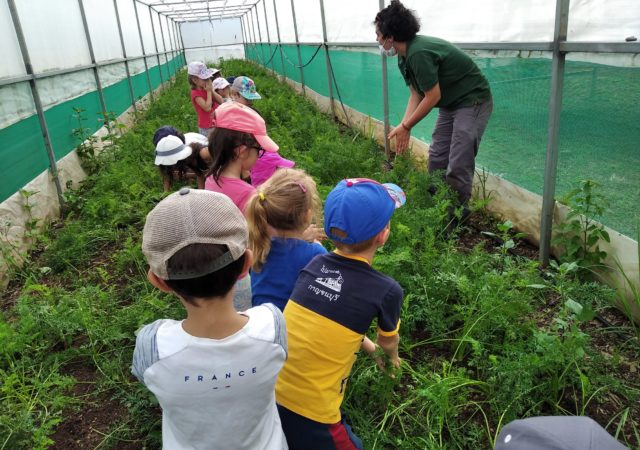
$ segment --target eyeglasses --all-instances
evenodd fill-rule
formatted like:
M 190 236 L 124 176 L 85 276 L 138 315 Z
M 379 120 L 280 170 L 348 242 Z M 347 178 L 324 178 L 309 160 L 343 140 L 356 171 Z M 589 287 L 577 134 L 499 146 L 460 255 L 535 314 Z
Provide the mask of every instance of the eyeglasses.
M 250 147 L 256 149 L 258 158 L 262 158 L 262 157 L 266 151 L 267 150 L 263 148 L 258 144 L 254 144 L 256 145 L 250 145 Z

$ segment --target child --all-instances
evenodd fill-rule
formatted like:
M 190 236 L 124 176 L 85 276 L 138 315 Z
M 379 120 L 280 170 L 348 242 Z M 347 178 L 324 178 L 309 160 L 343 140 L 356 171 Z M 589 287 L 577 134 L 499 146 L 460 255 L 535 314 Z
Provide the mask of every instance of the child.
M 278 169 L 285 168 L 291 168 L 295 166 L 295 162 L 281 157 L 278 151 L 266 151 L 261 159 L 260 157 L 251 170 L 251 183 L 254 187 L 258 187 L 273 175 Z
M 205 175 L 211 162 L 206 140 L 202 143 L 203 136 L 195 133 L 189 133 L 183 134 L 172 126 L 164 126 L 155 131 L 153 142 L 156 147 L 155 152 L 155 163 L 159 168 L 163 178 L 163 188 L 165 193 L 169 191 L 174 177 L 177 173 L 178 179 L 185 179 L 188 173 L 192 173 L 196 178 L 199 189 L 204 188 Z
M 222 97 L 213 90 L 211 78 L 218 71 L 213 69 L 207 68 L 205 64 L 199 61 L 195 61 L 188 64 L 188 81 L 191 87 L 191 100 L 198 117 L 198 123 L 199 133 L 206 136 L 212 131 L 214 124 L 212 113 L 223 101 Z
M 215 113 L 216 127 L 209 137 L 210 147 L 213 152 L 212 156 L 213 162 L 206 179 L 205 189 L 223 193 L 230 197 L 240 210 L 244 212 L 246 204 L 250 197 L 255 191 L 254 187 L 242 180 L 243 172 L 250 170 L 265 151 L 277 151 L 278 147 L 276 143 L 268 137 L 264 120 L 254 111 L 250 108 L 235 102 L 229 102 L 220 106 Z
M 340 182 L 327 197 L 325 204 L 325 232 L 338 248 L 333 253 L 317 256 L 302 270 L 284 312 L 288 330 L 289 356 L 276 385 L 276 398 L 284 432 L 290 449 L 362 449 L 362 443 L 351 431 L 340 411 L 347 381 L 359 346 L 372 356 L 375 351 L 373 343 L 362 338 L 373 320 L 377 318 L 378 335 L 377 342 L 395 367 L 399 366 L 398 345 L 399 320 L 403 297 L 403 290 L 396 281 L 372 268 L 371 263 L 377 249 L 385 244 L 390 232 L 389 222 L 396 207 L 404 203 L 404 193 L 396 185 L 383 185 L 368 179 L 348 179 Z
M 279 171 L 262 185 L 259 191 L 253 195 L 248 204 L 245 213 L 249 227 L 250 245 L 254 258 L 251 274 L 252 306 L 268 303 L 272 303 L 282 310 L 286 304 L 300 271 L 317 255 L 326 253 L 324 247 L 317 242 L 309 243 L 304 238 L 305 232 L 310 225 L 321 203 L 315 183 L 312 178 L 302 171 L 290 169 L 284 169 Z
M 220 77 L 213 80 L 212 85 L 214 92 L 221 96 L 224 102 L 231 101 L 230 92 L 230 83 L 224 78 Z
M 177 297 L 186 310 L 186 320 L 161 319 L 145 326 L 138 332 L 133 358 L 132 372 L 156 397 L 162 409 L 162 436 L 164 449 L 209 448 L 258 449 L 287 449 L 275 404 L 274 385 L 287 353 L 285 325 L 280 311 L 272 305 L 260 306 L 239 314 L 233 309 L 232 302 L 235 281 L 246 274 L 252 262 L 252 253 L 247 248 L 248 235 L 244 218 L 227 196 L 207 191 L 184 188 L 164 198 L 148 215 L 143 232 L 142 249 L 150 266 L 148 278 L 152 285 Z
M 220 106 L 215 113 L 217 125 L 214 131 L 209 136 L 210 147 L 213 151 L 212 157 L 213 162 L 207 174 L 205 189 L 225 194 L 233 201 L 243 213 L 247 202 L 255 191 L 254 187 L 242 179 L 243 173 L 248 172 L 262 154 L 268 149 L 275 152 L 278 148 L 276 143 L 267 136 L 265 121 L 254 111 L 250 108 L 234 102 L 229 102 Z M 239 312 L 251 307 L 252 294 L 249 276 L 239 281 L 234 298 L 234 305 Z
M 231 90 L 232 99 L 237 102 L 250 107 L 253 105 L 253 101 L 261 99 L 261 95 L 257 93 L 255 84 L 253 80 L 245 76 L 239 76 L 234 79 Z

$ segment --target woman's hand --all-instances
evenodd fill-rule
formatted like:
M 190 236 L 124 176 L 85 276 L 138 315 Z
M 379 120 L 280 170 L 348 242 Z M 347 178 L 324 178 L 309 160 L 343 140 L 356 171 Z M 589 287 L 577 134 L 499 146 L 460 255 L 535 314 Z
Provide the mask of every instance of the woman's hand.
M 411 135 L 409 127 L 406 127 L 402 122 L 391 131 L 388 136 L 389 140 L 390 139 L 396 138 L 396 153 L 399 155 L 403 154 L 408 147 L 410 136 Z

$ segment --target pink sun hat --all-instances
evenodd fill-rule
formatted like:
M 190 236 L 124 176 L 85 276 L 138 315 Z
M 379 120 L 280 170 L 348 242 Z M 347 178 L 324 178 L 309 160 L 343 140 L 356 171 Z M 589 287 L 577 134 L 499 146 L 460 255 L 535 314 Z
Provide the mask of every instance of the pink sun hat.
M 234 102 L 226 102 L 219 106 L 214 113 L 215 124 L 216 128 L 223 128 L 242 132 L 252 134 L 261 146 L 268 152 L 277 152 L 279 147 L 267 134 L 266 125 L 264 119 L 255 111 L 250 107 Z

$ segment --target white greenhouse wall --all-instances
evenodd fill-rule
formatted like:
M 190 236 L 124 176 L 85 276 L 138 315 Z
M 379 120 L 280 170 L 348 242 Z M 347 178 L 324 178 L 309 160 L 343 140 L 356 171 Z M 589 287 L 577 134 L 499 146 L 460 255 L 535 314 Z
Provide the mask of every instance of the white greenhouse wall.
M 0 48 L 3 58 L 2 64 L 0 64 L 0 79 L 15 77 L 26 74 L 20 51 L 19 44 L 15 31 L 8 5 L 6 1 L 0 1 Z
M 421 19 L 421 33 L 440 37 L 455 42 L 550 42 L 553 38 L 553 32 L 556 0 L 521 0 L 515 1 L 493 0 L 460 0 L 453 2 L 445 2 L 437 0 L 404 0 L 403 4 L 408 8 L 414 10 Z M 640 0 L 570 0 L 568 39 L 574 41 L 603 41 L 622 42 L 629 36 L 640 37 Z M 378 1 L 364 1 L 324 0 L 328 42 L 375 42 L 375 31 L 372 23 L 379 8 Z M 300 42 L 322 42 L 322 28 L 319 1 L 294 0 Z M 295 42 L 290 0 L 275 0 L 282 42 Z M 272 42 L 276 40 L 273 1 L 266 1 L 267 12 Z M 257 7 L 262 34 L 262 43 L 266 41 L 263 7 L 260 2 Z
M 221 57 L 226 59 L 233 58 L 244 58 L 244 51 L 242 34 L 242 30 L 239 17 L 231 19 L 219 19 L 208 21 L 187 22 L 180 24 L 180 31 L 185 49 L 185 55 L 187 62 L 192 61 L 208 61 L 216 63 Z
M 60 182 L 63 189 L 67 182 L 77 183 L 85 176 L 73 149 L 76 145 L 73 130 L 78 124 L 71 105 L 64 104 L 87 94 L 78 104 L 87 107 L 86 124 L 93 132 L 98 126 L 96 115 L 101 113 L 94 68 L 76 68 L 91 65 L 91 54 L 84 28 L 79 0 L 0 0 L 0 48 L 3 58 L 0 71 L 0 94 L 0 130 L 6 136 L 22 136 L 26 144 L 15 142 L 14 137 L 2 147 L 7 160 L 4 165 L 0 219 L 8 229 L 2 232 L 22 250 L 26 249 L 24 200 L 18 190 L 38 191 L 34 198 L 33 218 L 42 219 L 42 224 L 59 214 L 58 192 L 47 166 L 46 148 L 36 112 L 31 83 L 37 87 L 49 133 L 52 149 L 56 156 Z M 131 108 L 124 57 L 137 58 L 127 62 L 132 77 L 145 71 L 145 61 L 150 71 L 148 78 L 141 74 L 133 81 L 134 97 L 144 96 L 138 103 L 141 107 L 148 97 L 149 81 L 155 86 L 171 77 L 182 63 L 181 46 L 178 28 L 172 20 L 136 0 L 116 0 L 125 49 L 123 53 L 113 0 L 81 0 L 96 62 L 101 65 L 97 68 L 101 86 L 105 91 L 106 110 L 120 115 L 120 121 L 126 121 Z M 36 82 L 30 81 L 9 4 L 14 5 Z M 163 66 L 161 78 L 158 72 L 158 59 Z M 0 282 L 5 268 L 0 260 Z M 154 53 L 172 50 L 167 56 Z M 105 129 L 97 130 L 97 136 L 105 134 Z M 121 86 L 106 91 L 117 83 Z M 28 122 L 28 134 L 23 130 Z M 140 25 L 138 30 L 136 11 Z

